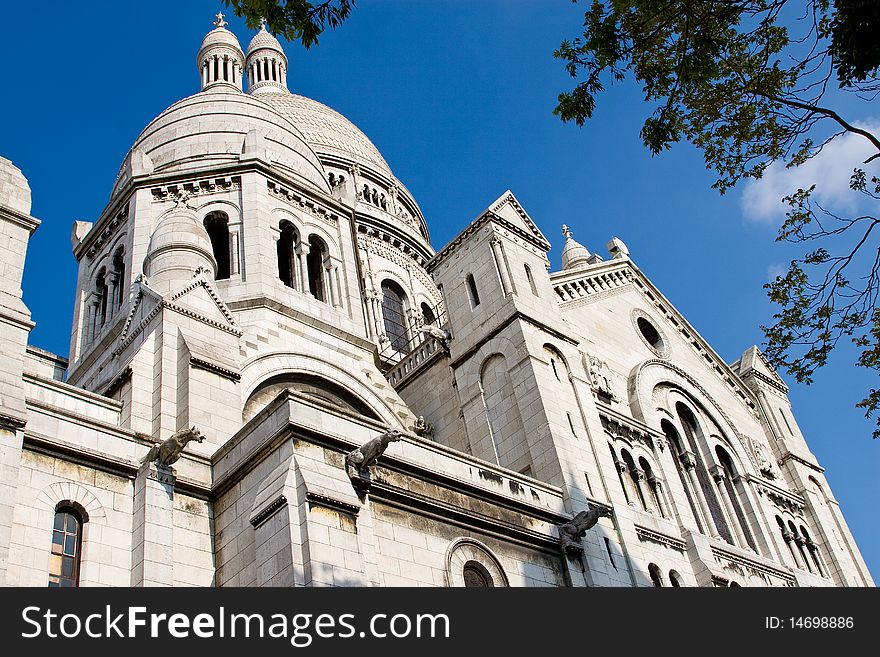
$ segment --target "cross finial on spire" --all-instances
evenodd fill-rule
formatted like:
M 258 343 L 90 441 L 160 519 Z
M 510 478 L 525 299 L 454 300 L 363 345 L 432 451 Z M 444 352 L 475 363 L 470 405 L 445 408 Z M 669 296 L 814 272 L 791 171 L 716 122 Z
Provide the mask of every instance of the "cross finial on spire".
M 563 224 L 562 227 L 562 233 L 565 237 L 570 239 L 571 237 L 571 232 L 567 225 Z
M 224 19 L 224 15 L 222 12 L 218 12 L 214 25 L 219 28 L 225 27 L 228 23 Z
M 267 31 L 267 22 L 265 18 L 261 17 L 259 22 L 260 26 L 261 31 Z

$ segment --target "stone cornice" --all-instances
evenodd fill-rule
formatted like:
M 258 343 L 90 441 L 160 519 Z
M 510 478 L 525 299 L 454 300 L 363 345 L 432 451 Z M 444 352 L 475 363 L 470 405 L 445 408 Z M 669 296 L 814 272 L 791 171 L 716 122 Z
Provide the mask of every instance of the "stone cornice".
M 636 441 L 642 442 L 650 451 L 657 447 L 662 451 L 666 444 L 664 435 L 660 432 L 637 420 L 620 413 L 598 399 L 596 403 L 602 426 L 613 435 L 621 437 L 631 442 Z
M 328 205 L 314 199 L 312 195 L 303 193 L 289 186 L 284 185 L 268 177 L 267 182 L 267 189 L 272 196 L 335 227 L 342 214 Z
M 805 506 L 805 500 L 801 495 L 785 490 L 767 481 L 754 476 L 750 474 L 746 474 L 743 478 L 754 486 L 759 495 L 764 495 L 780 509 L 796 513 L 802 512 Z
M 634 525 L 637 536 L 644 541 L 650 541 L 671 547 L 677 551 L 685 552 L 687 547 L 686 541 L 680 538 L 669 535 L 659 531 L 638 525 Z
M 0 220 L 15 224 L 27 230 L 31 235 L 41 223 L 39 220 L 27 214 L 22 213 L 6 206 L 0 205 Z
M 542 241 L 535 235 L 524 230 L 489 210 L 483 213 L 426 263 L 425 267 L 429 274 L 434 270 L 454 252 L 458 249 L 461 244 L 477 232 L 488 223 L 495 223 L 542 251 L 546 254 L 550 247 L 546 242 Z
M 726 561 L 740 566 L 750 571 L 761 574 L 779 578 L 785 581 L 792 587 L 795 583 L 795 577 L 791 572 L 748 558 L 731 551 L 713 546 L 711 548 L 713 555 L 720 564 Z

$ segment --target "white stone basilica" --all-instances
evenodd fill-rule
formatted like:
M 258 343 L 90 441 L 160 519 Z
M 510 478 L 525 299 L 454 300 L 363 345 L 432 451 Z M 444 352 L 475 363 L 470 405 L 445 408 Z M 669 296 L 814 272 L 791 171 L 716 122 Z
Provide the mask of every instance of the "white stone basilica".
M 347 119 L 323 104 L 288 91 L 288 61 L 278 41 L 262 28 L 244 52 L 220 16 L 197 52 L 201 91 L 172 105 L 144 129 L 125 158 L 106 208 L 95 222 L 75 222 L 71 241 L 79 269 L 69 360 L 26 344 L 32 324 L 20 290 L 27 240 L 36 228 L 27 180 L 11 162 L 0 159 L 0 351 L 0 584 L 15 586 L 874 586 L 871 577 L 820 467 L 793 417 L 785 385 L 754 346 L 728 365 L 638 268 L 621 240 L 611 239 L 606 257 L 591 253 L 566 230 L 561 272 L 549 272 L 549 242 L 509 190 L 441 250 L 434 252 L 420 207 L 367 137 Z

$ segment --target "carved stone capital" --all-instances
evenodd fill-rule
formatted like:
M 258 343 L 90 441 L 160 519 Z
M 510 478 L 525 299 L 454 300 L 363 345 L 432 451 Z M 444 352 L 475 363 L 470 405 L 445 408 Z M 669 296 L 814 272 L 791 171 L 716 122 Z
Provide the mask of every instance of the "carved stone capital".
M 689 470 L 695 468 L 696 464 L 695 455 L 691 452 L 686 450 L 680 453 L 679 457 L 683 466 Z

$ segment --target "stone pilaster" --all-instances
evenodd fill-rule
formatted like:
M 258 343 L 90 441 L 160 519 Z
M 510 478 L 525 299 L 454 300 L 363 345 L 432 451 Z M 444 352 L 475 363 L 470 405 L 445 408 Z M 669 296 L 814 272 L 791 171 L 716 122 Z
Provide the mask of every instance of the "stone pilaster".
M 135 482 L 132 542 L 132 586 L 172 586 L 174 581 L 173 574 L 173 491 L 176 478 L 173 469 L 160 467 L 154 461 L 142 465 L 137 474 Z

